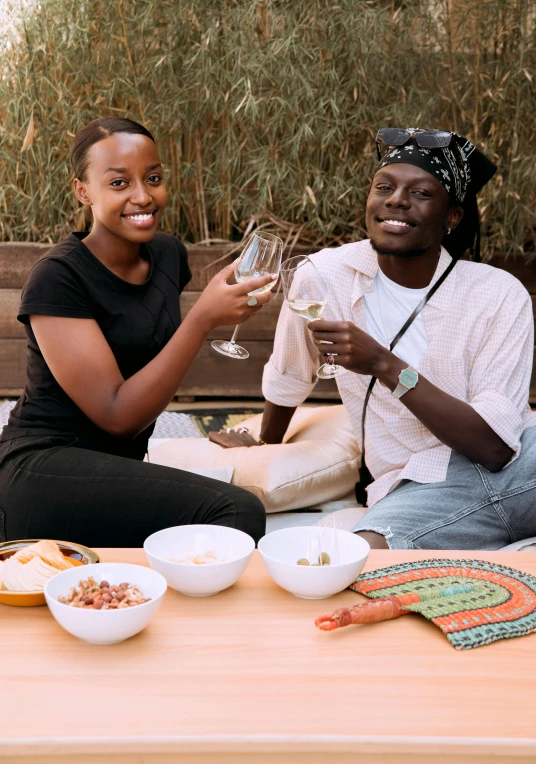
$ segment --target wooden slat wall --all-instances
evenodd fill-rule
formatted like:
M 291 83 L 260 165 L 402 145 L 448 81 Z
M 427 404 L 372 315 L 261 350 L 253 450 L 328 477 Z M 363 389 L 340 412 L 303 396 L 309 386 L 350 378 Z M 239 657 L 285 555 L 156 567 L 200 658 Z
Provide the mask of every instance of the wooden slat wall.
M 20 302 L 21 290 L 13 288 L 0 288 L 0 343 L 3 339 L 20 338 L 25 338 L 24 326 L 16 319 L 18 309 Z
M 20 394 L 24 385 L 26 373 L 26 340 L 22 339 L 0 338 L 0 396 L 8 396 Z
M 277 318 L 283 298 L 279 293 L 270 304 L 241 327 L 240 339 L 248 348 L 251 357 L 246 361 L 235 361 L 215 353 L 207 342 L 186 377 L 178 392 L 178 396 L 215 397 L 261 397 L 261 382 L 263 366 L 270 356 Z M 49 245 L 20 243 L 0 244 L 0 396 L 14 396 L 20 394 L 25 381 L 26 345 L 24 328 L 16 319 L 21 289 L 31 266 L 50 249 Z M 196 247 L 189 248 L 189 256 L 193 277 L 181 300 L 184 316 L 190 310 L 209 281 L 231 258 L 221 259 L 221 252 L 212 247 Z M 536 312 L 536 263 L 528 266 L 522 257 L 506 259 L 497 255 L 490 263 L 497 267 L 503 267 L 521 280 L 531 294 Z M 319 399 L 338 399 L 338 393 L 334 382 L 320 381 L 311 397 Z M 230 338 L 234 326 L 217 328 L 208 338 Z M 536 364 L 531 389 L 531 402 L 536 402 Z
M 277 319 L 282 302 L 280 293 L 260 312 L 255 315 L 241 327 L 240 339 L 248 348 L 251 357 L 246 361 L 230 360 L 210 349 L 210 340 L 214 338 L 230 339 L 234 326 L 221 327 L 211 333 L 207 342 L 191 368 L 177 393 L 181 397 L 262 397 L 261 384 L 263 367 L 270 356 Z M 15 319 L 20 301 L 21 289 L 31 267 L 51 247 L 47 245 L 31 244 L 0 244 L 0 396 L 15 396 L 20 394 L 24 385 L 26 361 L 26 343 L 24 326 Z M 193 277 L 181 299 L 183 316 L 191 309 L 210 280 L 224 265 L 231 261 L 231 257 L 221 259 L 221 251 L 206 247 L 193 247 L 188 251 Z M 340 399 L 334 382 L 319 381 L 311 397 L 318 399 Z
M 274 329 L 283 300 L 281 294 L 276 294 L 268 305 L 242 325 L 240 331 L 240 340 L 251 339 L 273 341 Z M 26 335 L 24 327 L 16 318 L 21 298 L 21 289 L 0 289 L 0 339 L 11 338 L 25 339 Z M 201 292 L 185 291 L 181 298 L 181 309 L 184 318 L 200 296 Z M 209 339 L 218 338 L 230 338 L 234 329 L 233 325 L 216 329 L 209 335 Z
M 26 243 L 0 243 L 0 289 L 21 288 L 31 268 L 36 261 L 50 249 L 51 245 Z
M 244 337 L 244 342 L 250 353 L 250 358 L 245 361 L 233 361 L 213 351 L 209 342 L 205 344 L 187 375 L 178 393 L 179 396 L 185 395 L 203 397 L 262 397 L 260 386 L 263 368 L 271 353 L 272 341 L 248 340 Z M 2 338 L 0 342 L 0 397 L 19 395 L 25 380 L 26 358 L 26 339 Z M 324 399 L 340 399 L 334 382 L 319 381 L 314 397 Z

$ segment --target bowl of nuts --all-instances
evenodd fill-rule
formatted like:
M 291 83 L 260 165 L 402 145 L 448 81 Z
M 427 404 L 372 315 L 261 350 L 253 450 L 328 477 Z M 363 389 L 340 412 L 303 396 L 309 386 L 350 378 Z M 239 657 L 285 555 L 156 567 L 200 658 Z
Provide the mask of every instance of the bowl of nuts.
M 47 604 L 56 621 L 70 634 L 93 644 L 113 644 L 132 637 L 146 627 L 159 609 L 167 587 L 166 579 L 155 571 L 142 566 L 122 563 L 99 563 L 63 571 L 50 579 L 45 586 L 44 593 Z
M 329 527 L 304 526 L 281 529 L 265 535 L 258 543 L 259 553 L 268 572 L 274 581 L 281 587 L 298 597 L 308 599 L 321 599 L 329 597 L 347 588 L 360 573 L 368 557 L 370 546 L 364 539 L 348 531 Z

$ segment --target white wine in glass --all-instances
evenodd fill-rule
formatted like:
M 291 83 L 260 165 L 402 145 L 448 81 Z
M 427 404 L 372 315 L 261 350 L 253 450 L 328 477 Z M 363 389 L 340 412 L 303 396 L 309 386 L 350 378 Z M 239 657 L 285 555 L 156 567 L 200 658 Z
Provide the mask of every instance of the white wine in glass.
M 297 315 L 309 321 L 321 318 L 328 296 L 327 286 L 310 258 L 306 256 L 301 255 L 290 258 L 283 264 L 280 273 L 285 300 L 289 309 Z M 318 378 L 329 379 L 335 377 L 342 369 L 334 363 L 333 356 L 328 354 L 328 362 L 323 364 L 317 371 Z
M 304 299 L 292 299 L 287 300 L 287 304 L 291 311 L 300 316 L 308 320 L 315 320 L 320 318 L 325 305 L 325 301 L 316 300 L 314 299 L 310 300 Z
M 261 294 L 271 291 L 277 282 L 277 279 L 274 279 L 273 281 L 264 286 L 252 291 L 248 293 L 249 296 Z M 235 273 L 235 278 L 238 283 L 243 283 L 253 278 L 261 277 L 266 274 L 260 273 L 255 274 L 250 277 L 244 277 Z
M 245 247 L 240 256 L 235 271 L 235 278 L 237 283 L 243 283 L 253 279 L 273 274 L 279 274 L 283 249 L 283 243 L 281 239 L 273 234 L 259 232 L 251 235 L 247 242 Z M 249 356 L 249 352 L 235 342 L 241 325 L 237 325 L 230 341 L 220 340 L 214 340 L 211 344 L 213 349 L 222 354 L 235 359 L 246 360 Z M 270 291 L 277 282 L 277 278 L 266 285 L 248 293 L 249 298 Z

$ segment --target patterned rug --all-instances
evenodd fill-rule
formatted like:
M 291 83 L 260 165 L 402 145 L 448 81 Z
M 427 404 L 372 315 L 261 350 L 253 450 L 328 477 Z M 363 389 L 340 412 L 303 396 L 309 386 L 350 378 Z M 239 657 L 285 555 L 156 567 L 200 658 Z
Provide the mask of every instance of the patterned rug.
M 165 411 L 158 417 L 152 439 L 155 440 L 173 438 L 195 438 L 208 437 L 208 432 L 234 426 L 240 422 L 260 412 L 262 408 L 256 409 L 230 408 L 228 409 L 205 409 L 193 410 L 186 413 Z M 15 405 L 16 401 L 4 401 L 0 406 L 0 429 L 7 423 L 10 412 Z
M 256 410 L 246 409 L 219 409 L 203 411 L 194 411 L 190 412 L 191 419 L 197 428 L 202 437 L 208 437 L 208 432 L 234 427 L 243 421 L 261 412 L 262 408 Z

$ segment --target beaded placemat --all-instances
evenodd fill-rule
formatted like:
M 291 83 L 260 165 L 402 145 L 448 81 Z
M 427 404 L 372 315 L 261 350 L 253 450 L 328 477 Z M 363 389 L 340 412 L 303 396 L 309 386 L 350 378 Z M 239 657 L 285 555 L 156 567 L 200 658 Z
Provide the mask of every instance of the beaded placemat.
M 366 573 L 359 576 L 350 588 L 371 598 L 414 593 L 419 594 L 419 601 L 406 605 L 405 609 L 419 613 L 439 627 L 456 649 L 469 649 L 488 644 L 501 639 L 523 636 L 536 631 L 536 578 L 529 574 L 494 563 L 478 560 L 429 559 L 424 561 L 404 563 Z M 459 592 L 444 596 L 449 591 Z
M 254 410 L 252 409 L 220 409 L 196 411 L 191 411 L 190 413 L 192 420 L 202 437 L 208 437 L 208 432 L 234 427 L 243 421 L 250 418 L 256 414 L 262 413 L 262 408 Z

